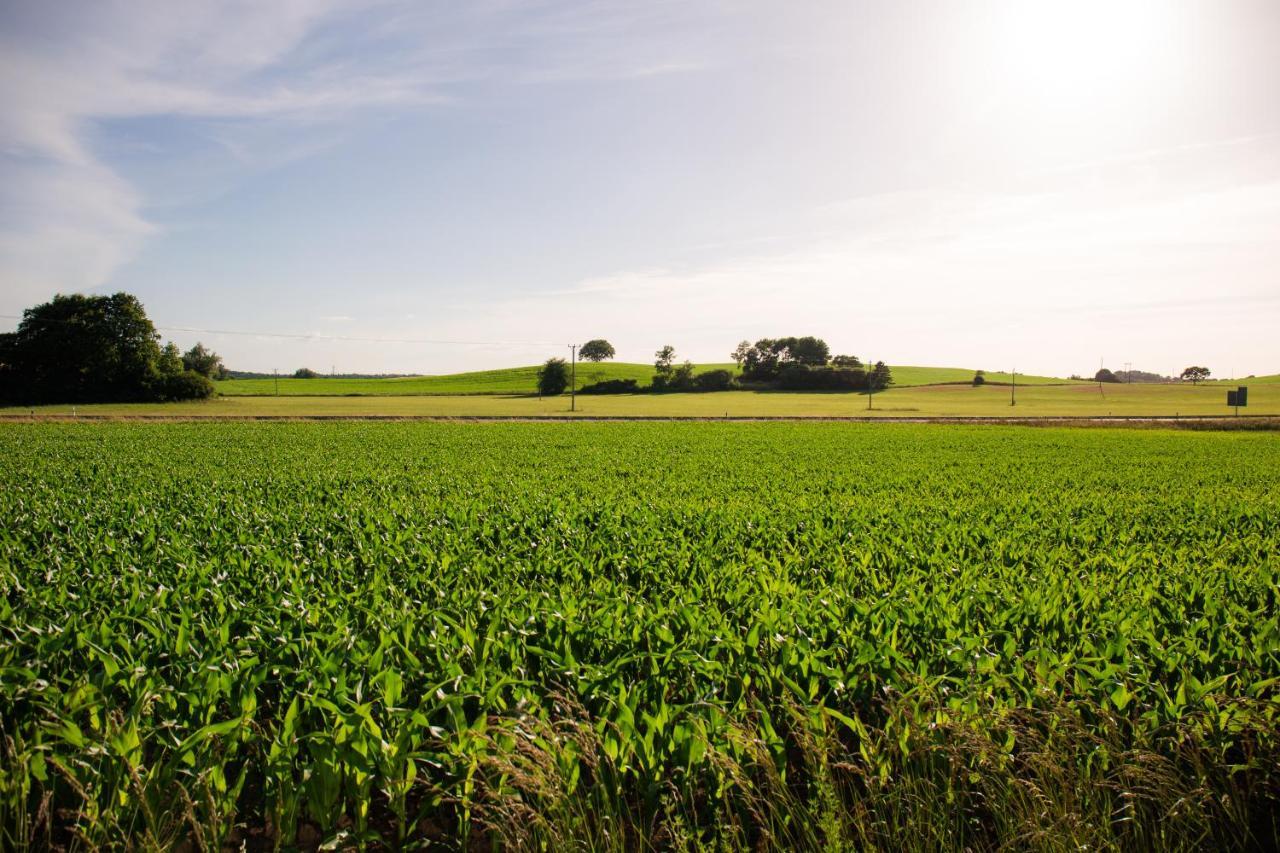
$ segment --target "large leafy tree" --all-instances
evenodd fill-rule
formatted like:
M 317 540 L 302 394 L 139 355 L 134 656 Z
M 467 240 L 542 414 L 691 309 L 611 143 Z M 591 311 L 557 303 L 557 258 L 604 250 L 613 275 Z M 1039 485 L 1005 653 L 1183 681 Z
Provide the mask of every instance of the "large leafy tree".
M 593 339 L 581 345 L 579 352 L 580 357 L 585 360 L 597 363 L 604 360 L 615 358 L 615 348 L 606 339 Z
M 788 356 L 790 361 L 811 366 L 821 366 L 826 365 L 830 357 L 829 345 L 821 339 L 811 336 L 802 337 L 785 339 L 787 347 Z
M 26 310 L 17 330 L 0 345 L 0 398 L 21 403 L 88 402 L 163 399 L 208 395 L 213 389 L 207 382 L 176 381 L 184 375 L 174 349 L 162 350 L 155 329 L 137 298 L 125 292 L 108 296 L 58 295 L 48 302 Z
M 1200 381 L 1208 379 L 1210 375 L 1209 368 L 1201 366 L 1191 366 L 1184 369 L 1180 378 L 1184 380 L 1189 380 L 1196 384 Z
M 118 293 L 110 296 L 58 295 L 48 302 L 26 310 L 16 333 L 13 348 L 17 382 L 23 395 L 32 402 L 145 399 L 156 372 L 161 353 L 157 334 L 138 299 L 128 294 Z

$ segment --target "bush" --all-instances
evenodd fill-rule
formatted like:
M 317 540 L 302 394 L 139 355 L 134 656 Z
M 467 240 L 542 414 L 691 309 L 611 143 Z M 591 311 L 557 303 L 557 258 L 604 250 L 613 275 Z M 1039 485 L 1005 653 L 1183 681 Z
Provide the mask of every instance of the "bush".
M 686 392 L 696 390 L 694 379 L 694 365 L 687 361 L 677 367 L 669 367 L 664 370 L 659 364 L 658 371 L 653 378 L 650 386 L 651 390 L 659 392 Z
M 813 368 L 797 364 L 788 364 L 778 374 L 777 387 L 783 390 L 818 390 L 851 391 L 865 390 L 868 386 L 867 372 L 862 369 L 821 367 Z
M 982 370 L 977 370 L 972 380 L 972 383 L 975 387 L 984 385 L 986 381 L 985 376 L 985 372 Z
M 537 374 L 537 386 L 539 394 L 547 396 L 555 396 L 564 392 L 569 384 L 569 369 L 563 358 L 552 358 L 547 360 Z
M 729 370 L 719 369 L 705 372 L 694 377 L 693 382 L 695 390 L 704 392 L 729 390 L 733 386 L 734 380 L 733 374 Z
M 308 379 L 317 378 L 319 374 L 315 371 L 306 367 L 302 367 L 295 371 L 294 378 L 303 379 Z
M 205 376 L 192 370 L 185 370 L 178 373 L 173 373 L 160 376 L 153 387 L 155 397 L 162 401 L 173 401 L 205 399 L 211 396 L 215 389 L 211 380 Z
M 639 393 L 641 390 L 636 379 L 614 379 L 600 381 L 581 387 L 578 392 L 584 394 L 612 394 Z

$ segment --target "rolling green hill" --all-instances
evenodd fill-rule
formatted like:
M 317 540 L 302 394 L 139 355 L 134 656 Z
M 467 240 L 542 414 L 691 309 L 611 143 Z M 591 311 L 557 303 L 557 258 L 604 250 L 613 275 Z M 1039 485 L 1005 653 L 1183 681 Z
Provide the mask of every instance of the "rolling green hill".
M 1247 386 L 1252 385 L 1269 385 L 1280 384 L 1280 374 L 1265 375 L 1246 377 L 1239 377 L 1232 379 L 1220 378 L 1207 380 L 1200 384 L 1218 384 L 1232 386 L 1243 385 Z
M 959 383 L 971 383 L 976 370 L 970 368 L 911 366 L 891 366 L 894 387 L 911 387 L 929 385 Z M 1056 385 L 1079 384 L 1079 380 L 1072 380 L 1056 377 L 1026 375 L 1019 373 L 1016 380 L 1019 385 Z M 988 383 L 1009 383 L 1012 377 L 1008 372 L 986 371 L 985 376 Z
M 363 379 L 333 379 L 322 377 L 310 379 L 279 378 L 278 393 L 282 396 L 407 396 L 430 395 L 535 394 L 538 366 L 521 367 L 435 376 Z M 650 364 L 618 363 L 579 363 L 577 371 L 578 387 L 599 381 L 617 379 L 634 379 L 642 386 L 648 385 L 655 371 Z M 940 367 L 896 366 L 892 368 L 896 388 L 970 381 L 975 373 L 973 369 Z M 277 393 L 276 379 L 233 379 L 216 382 L 218 392 L 224 396 L 271 396 Z M 1030 385 L 1069 384 L 1069 379 L 1018 375 L 1018 383 Z M 728 369 L 736 373 L 736 366 L 731 363 L 697 365 L 697 373 L 718 369 Z M 1010 381 L 1008 373 L 992 372 L 986 375 L 989 382 L 998 383 Z
M 422 376 L 387 379 L 332 379 L 321 377 L 309 379 L 280 378 L 279 395 L 284 396 L 405 396 L 428 395 L 521 394 L 536 393 L 536 379 L 539 365 L 434 376 Z M 618 379 L 634 379 L 643 386 L 648 384 L 654 373 L 653 365 L 624 363 L 593 363 L 579 363 L 577 370 L 578 388 L 598 381 Z M 215 383 L 219 393 L 225 396 L 270 396 L 276 393 L 275 379 L 247 379 L 243 380 L 227 380 Z M 699 373 L 714 369 L 735 369 L 735 364 L 700 364 L 695 370 Z

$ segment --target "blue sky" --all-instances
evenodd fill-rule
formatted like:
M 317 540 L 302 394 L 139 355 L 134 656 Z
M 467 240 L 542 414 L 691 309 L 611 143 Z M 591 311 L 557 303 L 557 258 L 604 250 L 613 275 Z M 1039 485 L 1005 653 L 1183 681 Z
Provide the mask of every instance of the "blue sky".
M 1280 370 L 1280 72 L 1280 5 L 1271 0 L 863 2 L 499 2 L 48 3 L 18 0 L 0 10 L 0 310 L 8 316 L 57 292 L 135 292 L 159 326 L 305 335 L 308 339 L 166 331 L 184 346 L 201 338 L 241 369 L 438 372 L 533 363 L 593 336 L 609 337 L 625 360 L 646 361 L 664 343 L 693 360 L 724 360 L 740 338 L 817 333 L 841 351 L 893 361 L 1063 374 L 1128 363 L 1163 372 L 1205 362 L 1219 375 Z

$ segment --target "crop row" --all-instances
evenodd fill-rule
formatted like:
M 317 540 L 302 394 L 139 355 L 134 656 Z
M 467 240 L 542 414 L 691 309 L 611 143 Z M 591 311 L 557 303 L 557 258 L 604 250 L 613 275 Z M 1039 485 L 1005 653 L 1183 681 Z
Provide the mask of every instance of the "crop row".
M 883 807 L 917 778 L 962 819 L 936 829 L 938 846 L 995 846 L 1019 831 L 992 812 L 992 782 L 1037 778 L 1033 756 L 1052 756 L 1085 791 L 1126 782 L 1063 836 L 1112 842 L 1255 844 L 1276 801 L 1276 733 L 1280 672 L 1280 443 L 1268 434 L 809 424 L 346 424 L 9 425 L 0 428 L 0 724 L 0 817 L 9 845 L 262 844 L 563 841 L 565 831 L 595 847 L 852 839 L 886 844 Z M 1141 757 L 1164 768 L 1145 800 L 1129 775 Z M 789 824 L 808 808 L 830 822 L 816 828 Z M 774 818 L 762 815 L 764 798 L 788 803 Z

